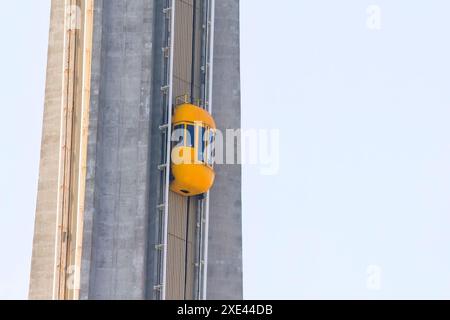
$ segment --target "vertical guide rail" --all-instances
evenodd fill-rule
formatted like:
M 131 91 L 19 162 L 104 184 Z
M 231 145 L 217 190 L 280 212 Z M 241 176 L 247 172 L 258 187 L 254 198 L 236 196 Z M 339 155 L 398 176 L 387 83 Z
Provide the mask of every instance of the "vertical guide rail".
M 196 221 L 195 244 L 195 261 L 194 284 L 194 300 L 201 300 L 202 264 L 202 238 L 204 227 L 203 221 L 204 205 L 204 199 L 197 199 Z M 208 10 L 209 0 L 201 0 L 201 35 L 200 39 L 201 43 L 200 52 L 200 97 L 201 107 L 205 108 L 206 94 L 206 75 L 206 54 Z
M 215 0 L 205 0 L 206 19 L 204 29 L 206 35 L 204 38 L 204 62 L 202 68 L 204 73 L 203 90 L 202 94 L 204 95 L 204 108 L 212 115 L 213 72 L 214 46 L 214 32 L 215 10 Z M 207 300 L 207 276 L 208 254 L 209 221 L 209 191 L 200 205 L 201 210 L 199 227 L 200 229 L 200 251 L 198 265 L 198 286 L 197 299 L 202 300 Z
M 205 199 L 199 198 L 197 202 L 196 226 L 195 257 L 195 262 L 194 295 L 196 300 L 202 300 L 202 283 L 203 261 L 203 254 L 202 250 L 203 246 L 204 222 L 204 205 Z M 202 104 L 201 107 L 206 108 L 207 87 L 206 82 L 207 78 L 206 74 L 207 58 L 207 49 L 209 6 L 209 0 L 203 0 L 201 3 L 201 50 L 200 83 L 200 100 Z
M 209 42 L 207 48 L 208 51 L 207 58 L 208 63 L 207 68 L 207 78 L 206 85 L 207 83 L 208 93 L 207 100 L 208 102 L 206 106 L 210 114 L 212 114 L 213 82 L 213 67 L 214 57 L 215 15 L 215 0 L 210 0 L 210 18 L 208 22 L 209 29 L 208 36 L 208 40 Z M 209 206 L 210 192 L 208 192 L 205 201 L 205 231 L 203 248 L 204 254 L 204 259 L 203 277 L 202 275 L 203 280 L 202 299 L 205 300 L 207 299 L 207 278 L 208 256 L 208 248 L 209 226 Z
M 164 83 L 161 89 L 163 96 L 164 119 L 165 123 L 160 126 L 165 138 L 163 142 L 162 163 L 159 167 L 160 173 L 160 201 L 157 209 L 159 217 L 158 226 L 158 244 L 156 245 L 157 255 L 157 283 L 154 288 L 155 290 L 156 299 L 162 300 L 166 300 L 168 238 L 169 207 L 170 179 L 171 143 L 171 136 L 172 132 L 171 128 L 173 99 L 173 77 L 174 55 L 175 31 L 175 4 L 176 0 L 166 0 L 166 7 L 164 7 L 166 44 L 163 49 L 164 69 Z

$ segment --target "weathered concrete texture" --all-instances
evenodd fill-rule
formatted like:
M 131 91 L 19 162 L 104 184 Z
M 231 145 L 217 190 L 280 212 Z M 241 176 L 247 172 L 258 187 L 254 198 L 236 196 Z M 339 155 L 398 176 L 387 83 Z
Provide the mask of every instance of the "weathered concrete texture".
M 55 251 L 55 242 L 57 203 L 60 135 L 61 117 L 62 77 L 64 34 L 64 1 L 53 0 L 51 6 L 50 34 L 49 41 L 48 58 L 43 129 L 38 192 L 32 260 L 29 295 L 29 299 L 51 299 L 53 290 L 53 278 Z
M 163 123 L 163 112 L 160 89 L 162 85 L 163 0 L 95 0 L 94 29 L 87 165 L 80 299 L 137 299 L 154 298 L 155 257 L 159 172 L 156 167 L 161 163 L 162 141 L 159 125 Z M 64 42 L 64 1 L 53 0 L 48 58 L 47 80 L 41 160 L 30 290 L 30 299 L 51 299 L 53 289 L 59 160 Z M 235 166 L 216 166 L 217 177 L 210 201 L 210 226 L 208 280 L 208 299 L 242 299 L 241 181 L 241 167 Z M 216 28 L 215 45 L 213 111 L 219 129 L 240 128 L 239 39 L 239 0 L 217 0 L 216 5 Z M 181 65 L 188 75 L 191 69 Z
M 147 280 L 148 220 L 149 207 L 148 194 L 156 194 L 155 183 L 149 182 L 150 114 L 150 100 L 152 96 L 152 46 L 154 7 L 154 0 L 95 0 L 91 98 L 90 127 L 88 151 L 85 222 L 81 279 L 81 299 L 144 299 L 146 295 Z
M 217 165 L 216 170 L 216 181 L 210 197 L 210 211 L 208 276 L 207 293 L 208 299 L 243 299 L 242 270 L 242 233 L 241 200 L 241 165 Z M 215 36 L 213 98 L 213 115 L 220 130 L 241 128 L 240 81 L 239 13 L 239 0 L 217 0 L 216 5 Z

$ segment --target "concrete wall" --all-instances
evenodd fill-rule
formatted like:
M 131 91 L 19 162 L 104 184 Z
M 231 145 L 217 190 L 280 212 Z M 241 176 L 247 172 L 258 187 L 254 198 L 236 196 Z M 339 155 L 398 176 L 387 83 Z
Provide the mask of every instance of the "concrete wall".
M 150 162 L 150 129 L 152 86 L 152 46 L 154 7 L 154 0 L 96 0 L 95 2 L 90 124 L 87 171 L 85 223 L 81 280 L 81 299 L 145 299 L 148 286 L 153 284 L 147 277 L 147 255 L 150 237 L 148 231 L 149 211 L 154 213 L 154 208 L 149 208 L 148 194 L 156 193 L 154 181 L 149 181 Z
M 55 242 L 57 203 L 60 135 L 61 116 L 63 49 L 64 43 L 64 1 L 53 0 L 51 6 L 51 14 L 49 40 L 48 58 L 43 129 L 39 178 L 35 225 L 29 295 L 29 299 L 51 299 L 53 290 L 53 278 L 55 251 Z
M 241 165 L 216 165 L 216 180 L 210 196 L 209 258 L 208 265 L 208 275 L 207 294 L 209 299 L 242 299 L 243 295 L 242 280 L 242 253 Z M 241 128 L 240 81 L 239 13 L 239 0 L 216 0 L 215 42 L 214 61 L 213 106 L 213 115 L 220 130 Z

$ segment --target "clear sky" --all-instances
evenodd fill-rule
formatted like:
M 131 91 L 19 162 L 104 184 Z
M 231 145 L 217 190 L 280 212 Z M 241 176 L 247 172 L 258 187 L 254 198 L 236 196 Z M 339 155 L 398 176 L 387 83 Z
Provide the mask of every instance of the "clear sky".
M 410 1 L 364 0 L 241 0 L 243 128 L 280 129 L 281 138 L 279 174 L 264 177 L 257 166 L 245 166 L 243 189 L 245 298 L 450 298 L 450 91 L 450 45 L 448 41 L 450 3 L 445 0 Z M 0 298 L 27 298 L 37 184 L 44 91 L 50 0 L 29 1 L 4 1 L 0 24 L 0 34 L 3 45 L 0 54 L 0 122 Z M 371 4 L 380 9 L 379 30 L 366 22 L 375 11 L 366 11 Z
M 0 157 L 0 299 L 18 299 L 27 297 L 34 222 L 34 216 L 36 197 L 44 96 L 46 63 L 50 9 L 50 0 L 2 1 L 0 24 L 0 38 L 2 42 L 0 53 Z
M 242 36 L 243 125 L 250 128 L 277 128 L 281 129 L 280 174 L 270 177 L 260 176 L 258 168 L 250 167 L 244 171 L 244 250 L 245 296 L 251 298 L 450 298 L 450 41 L 450 2 L 445 0 L 410 1 L 318 0 L 241 0 Z M 381 8 L 381 31 L 367 28 L 367 7 L 374 4 Z M 374 275 L 370 265 L 381 271 L 379 289 L 373 287 Z

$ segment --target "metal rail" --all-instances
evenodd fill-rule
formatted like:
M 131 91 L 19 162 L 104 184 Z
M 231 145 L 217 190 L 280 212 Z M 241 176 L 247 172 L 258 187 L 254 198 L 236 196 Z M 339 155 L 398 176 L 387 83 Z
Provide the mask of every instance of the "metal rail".
M 164 8 L 165 22 L 165 33 L 166 43 L 163 49 L 164 69 L 164 83 L 161 89 L 163 96 L 163 107 L 165 111 L 164 122 L 166 122 L 159 127 L 165 138 L 163 141 L 162 164 L 157 168 L 161 171 L 160 178 L 160 201 L 157 209 L 159 214 L 158 231 L 158 243 L 155 248 L 157 252 L 157 283 L 154 288 L 156 292 L 156 299 L 166 300 L 167 274 L 168 229 L 169 215 L 170 172 L 171 135 L 172 131 L 171 125 L 172 119 L 173 93 L 173 77 L 175 29 L 175 0 L 166 0 L 166 7 Z
M 213 63 L 214 41 L 215 0 L 204 0 L 204 6 L 202 48 L 202 64 L 201 69 L 203 73 L 202 78 L 202 98 L 204 102 L 203 108 L 212 114 Z M 199 249 L 198 260 L 196 264 L 198 266 L 197 285 L 196 283 L 197 290 L 196 295 L 198 300 L 207 300 L 207 275 L 208 253 L 209 219 L 209 191 L 203 199 L 199 200 L 199 216 L 200 220 L 197 224 L 199 228 Z
M 207 48 L 208 52 L 207 55 L 208 67 L 206 68 L 207 72 L 207 77 L 206 86 L 208 89 L 208 95 L 206 100 L 207 102 L 206 107 L 211 115 L 213 111 L 213 105 L 212 101 L 213 95 L 213 71 L 214 51 L 215 19 L 215 0 L 209 0 L 210 4 L 208 24 L 208 43 Z M 208 248 L 209 226 L 209 207 L 210 193 L 208 192 L 206 196 L 205 203 L 205 231 L 203 247 L 203 259 L 204 263 L 203 274 L 202 278 L 203 282 L 202 299 L 205 300 L 207 299 L 207 280 L 208 258 Z
M 161 171 L 160 180 L 160 189 L 159 204 L 157 208 L 159 214 L 158 229 L 158 242 L 156 246 L 157 258 L 157 279 L 155 287 L 155 299 L 166 300 L 167 278 L 167 270 L 169 207 L 171 147 L 173 99 L 173 80 L 175 33 L 175 22 L 176 15 L 175 4 L 177 0 L 166 0 L 166 6 L 164 10 L 165 18 L 165 45 L 163 49 L 164 69 L 164 82 L 161 89 L 163 96 L 163 106 L 165 114 L 164 123 L 159 127 L 164 137 L 161 165 L 157 168 Z M 204 12 L 202 24 L 203 33 L 202 37 L 201 94 L 200 98 L 203 102 L 203 108 L 212 113 L 212 91 L 214 31 L 214 16 L 215 0 L 203 0 L 203 7 Z M 195 278 L 195 298 L 199 300 L 206 299 L 207 277 L 208 237 L 209 209 L 209 193 L 202 199 L 198 200 L 198 206 L 197 223 L 198 231 L 196 263 L 197 271 Z M 191 100 L 194 95 L 191 91 Z M 193 54 L 193 64 L 195 58 Z

